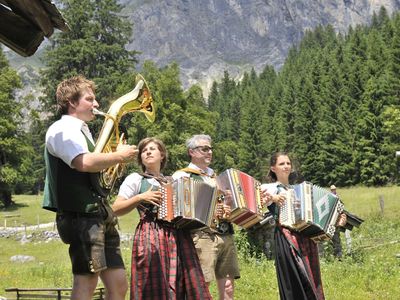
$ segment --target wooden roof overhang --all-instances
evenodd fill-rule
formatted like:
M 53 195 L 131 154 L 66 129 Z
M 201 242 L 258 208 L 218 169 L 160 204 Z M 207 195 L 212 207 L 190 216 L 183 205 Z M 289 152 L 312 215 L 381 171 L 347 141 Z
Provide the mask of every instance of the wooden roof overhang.
M 44 37 L 49 38 L 54 32 L 55 28 L 65 32 L 69 30 L 68 25 L 55 5 L 49 0 L 0 0 L 0 42 L 21 55 L 26 57 L 34 54 L 44 39 Z

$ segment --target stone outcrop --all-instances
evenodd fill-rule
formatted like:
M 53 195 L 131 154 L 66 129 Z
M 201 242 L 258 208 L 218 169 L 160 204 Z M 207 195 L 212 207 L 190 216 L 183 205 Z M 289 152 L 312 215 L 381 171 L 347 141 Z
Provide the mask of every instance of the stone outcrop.
M 331 24 L 337 32 L 346 33 L 349 27 L 370 22 L 373 13 L 378 12 L 381 7 L 385 7 L 389 15 L 400 9 L 400 0 L 328 0 L 320 1 L 298 0 L 143 0 L 119 0 L 125 7 L 122 13 L 133 23 L 132 40 L 127 47 L 131 50 L 137 50 L 141 52 L 138 56 L 140 62 L 151 60 L 161 67 L 175 61 L 180 65 L 183 87 L 187 88 L 193 84 L 200 84 L 206 95 L 213 81 L 221 78 L 226 69 L 234 79 L 240 79 L 243 73 L 253 68 L 259 73 L 266 65 L 271 65 L 278 69 L 282 66 L 289 49 L 301 40 L 306 30 L 310 30 L 319 25 Z M 30 68 L 21 68 L 21 64 L 29 64 L 34 66 L 41 52 L 40 48 L 33 58 L 23 60 L 15 54 L 7 50 L 7 55 L 13 67 L 17 69 L 24 80 L 32 81 Z M 23 82 L 25 86 L 34 85 L 36 84 Z
M 221 78 L 225 69 L 238 80 L 244 71 L 254 67 L 256 71 L 260 71 L 268 64 L 280 69 L 289 49 L 300 41 L 305 31 L 320 25 L 331 24 L 337 32 L 345 33 L 349 26 L 368 23 L 374 12 L 378 12 L 381 6 L 385 7 L 389 15 L 400 8 L 399 0 L 334 0 L 318 1 L 296 0 L 176 0 L 121 0 L 125 6 L 124 13 L 134 23 L 132 41 L 127 48 L 143 52 L 139 56 L 140 61 L 151 60 L 162 66 L 174 61 L 178 62 L 181 67 L 182 81 L 185 88 L 197 82 L 204 88 L 209 89 L 213 80 Z

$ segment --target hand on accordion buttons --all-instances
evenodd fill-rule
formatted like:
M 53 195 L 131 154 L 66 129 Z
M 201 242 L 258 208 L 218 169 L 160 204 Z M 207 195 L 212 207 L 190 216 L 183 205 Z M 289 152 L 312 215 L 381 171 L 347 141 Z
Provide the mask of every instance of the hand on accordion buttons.
M 161 206 L 160 205 L 162 201 L 162 192 L 157 190 L 158 191 L 152 191 L 151 188 L 149 190 L 139 195 L 140 197 L 140 201 L 143 202 L 149 203 L 157 206 Z
M 261 200 L 263 205 L 265 206 L 269 206 L 272 202 L 272 195 L 265 190 L 264 190 L 262 191 L 261 192 Z
M 216 208 L 216 218 L 221 219 L 225 218 L 224 217 L 224 204 L 222 203 L 217 203 Z
M 345 213 L 341 213 L 338 218 L 337 223 L 337 225 L 335 226 L 341 227 L 345 226 L 345 225 L 347 222 L 347 217 Z
M 273 195 L 272 197 L 272 201 L 278 205 L 278 206 L 282 206 L 286 200 L 286 196 L 283 194 L 276 194 L 278 195 Z
M 231 207 L 228 205 L 224 204 L 223 207 L 223 216 L 221 216 L 225 219 L 229 218 L 229 217 L 231 213 Z

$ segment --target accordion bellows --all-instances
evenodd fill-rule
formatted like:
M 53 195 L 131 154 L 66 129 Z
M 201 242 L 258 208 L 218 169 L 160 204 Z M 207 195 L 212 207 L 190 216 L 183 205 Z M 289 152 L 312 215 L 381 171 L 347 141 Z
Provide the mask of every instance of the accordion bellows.
M 178 228 L 194 229 L 198 228 L 207 227 L 216 228 L 218 221 L 215 216 L 218 199 L 223 199 L 225 205 L 227 205 L 231 208 L 231 212 L 226 219 L 244 228 L 249 228 L 263 220 L 264 216 L 261 198 L 260 182 L 249 175 L 236 169 L 228 169 L 216 177 L 217 186 L 211 185 L 203 181 L 187 177 L 180 178 L 171 183 L 162 186 L 163 200 L 157 214 L 158 219 L 172 223 Z
M 261 201 L 261 183 L 251 176 L 241 171 L 232 168 L 224 171 L 217 178 L 217 184 L 219 188 L 224 196 L 224 204 L 230 206 L 231 212 L 228 220 L 246 229 L 251 227 L 263 220 L 264 216 L 263 207 Z
M 172 223 L 178 228 L 195 229 L 205 227 L 213 227 L 214 219 L 214 214 L 217 202 L 217 191 L 216 187 L 202 181 L 186 177 L 182 177 L 170 183 L 161 186 L 161 191 L 163 195 L 163 201 L 158 209 L 157 218 Z
M 310 237 L 314 241 L 321 241 L 331 239 L 335 232 L 338 216 L 342 213 L 344 208 L 343 204 L 338 197 L 329 191 L 309 182 L 305 182 L 291 186 L 286 190 L 282 190 L 281 193 L 286 193 L 286 201 L 279 209 L 279 223 L 283 226 L 292 229 Z

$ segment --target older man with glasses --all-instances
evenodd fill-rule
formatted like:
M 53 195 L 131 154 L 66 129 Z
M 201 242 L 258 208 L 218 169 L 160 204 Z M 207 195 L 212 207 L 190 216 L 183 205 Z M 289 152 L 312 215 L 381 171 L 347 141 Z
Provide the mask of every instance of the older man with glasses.
M 240 278 L 237 253 L 233 237 L 233 229 L 232 224 L 225 220 L 221 220 L 216 228 L 209 228 L 192 231 L 193 240 L 201 263 L 203 273 L 207 284 L 216 279 L 219 293 L 219 299 L 233 299 L 234 293 L 234 280 Z M 191 161 L 187 167 L 178 171 L 173 174 L 173 178 L 176 179 L 183 177 L 190 177 L 207 182 L 212 185 L 216 184 L 214 170 L 209 167 L 212 161 L 212 154 L 211 137 L 208 135 L 195 135 L 186 141 L 186 145 L 189 157 Z

